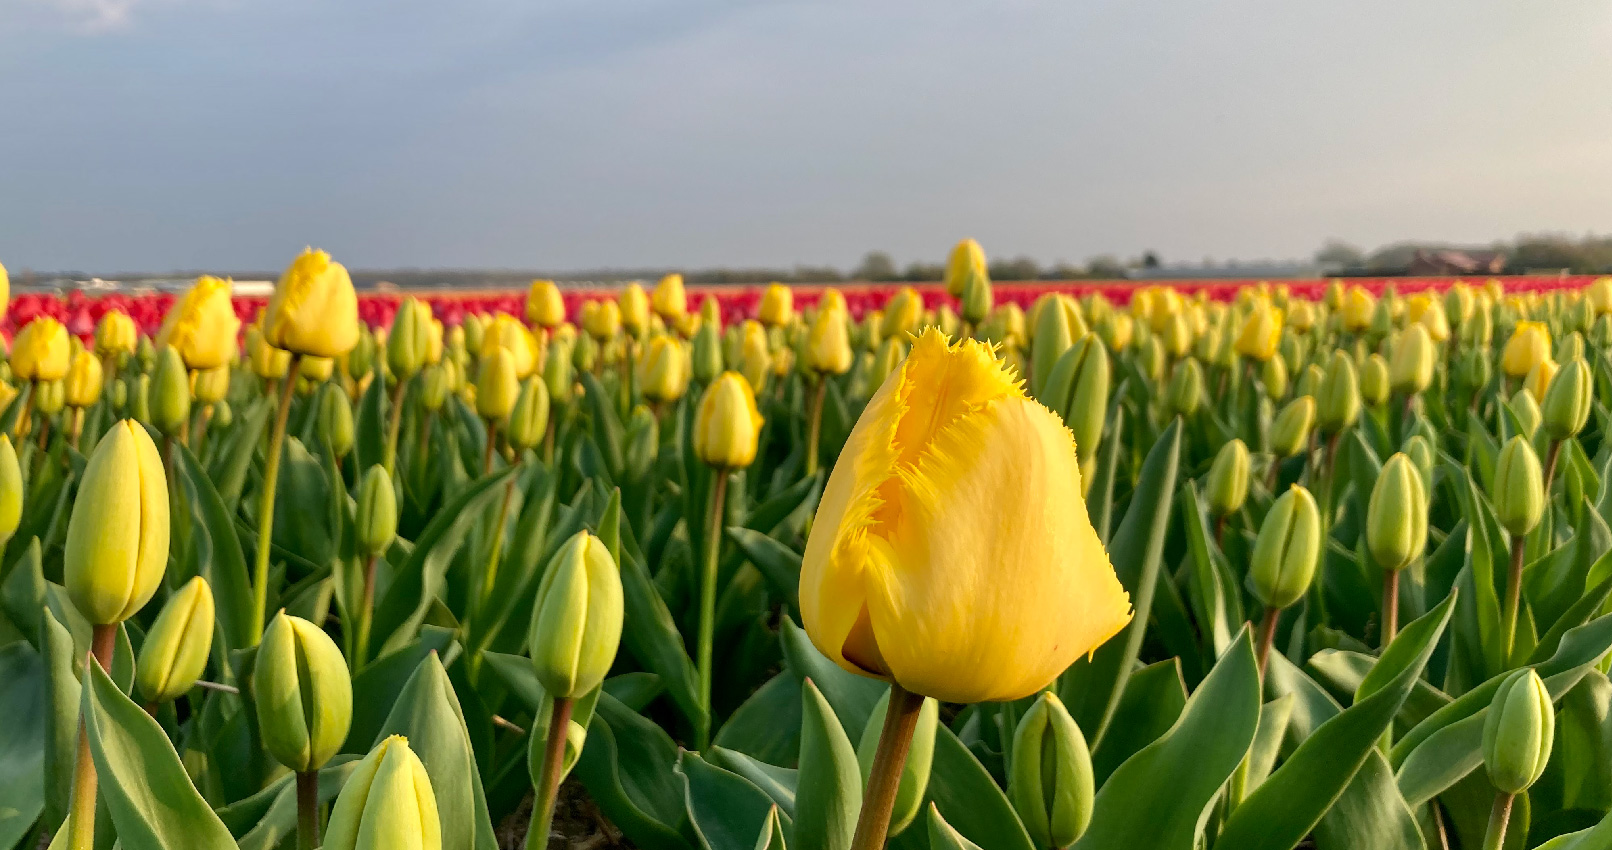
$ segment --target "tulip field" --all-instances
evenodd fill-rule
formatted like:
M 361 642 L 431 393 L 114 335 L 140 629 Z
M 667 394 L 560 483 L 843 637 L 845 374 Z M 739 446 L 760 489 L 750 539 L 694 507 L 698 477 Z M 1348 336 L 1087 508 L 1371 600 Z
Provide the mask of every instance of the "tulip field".
M 3 294 L 0 442 L 0 850 L 600 850 L 1291 850 L 1612 850 L 1612 278 L 992 284 L 981 246 L 967 239 L 951 251 L 944 284 L 686 288 L 677 274 L 647 285 L 574 288 L 536 280 L 527 292 L 359 293 L 333 258 L 313 250 L 294 258 L 267 299 L 234 298 L 230 280 L 203 276 L 182 296 Z

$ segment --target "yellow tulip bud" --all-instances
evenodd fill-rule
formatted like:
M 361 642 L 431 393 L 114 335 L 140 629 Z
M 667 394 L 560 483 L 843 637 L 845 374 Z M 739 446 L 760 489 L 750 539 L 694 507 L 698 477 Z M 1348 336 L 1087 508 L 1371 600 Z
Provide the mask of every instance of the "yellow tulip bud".
M 335 385 L 329 385 L 320 393 L 318 413 L 319 433 L 335 458 L 343 458 L 353 448 L 355 440 L 354 422 L 351 404 L 345 392 Z
M 164 468 L 158 450 L 143 427 L 129 419 L 113 425 L 97 444 L 81 480 L 68 525 L 64 561 L 65 585 L 75 606 L 92 624 L 117 624 L 140 610 L 156 591 L 166 567 L 169 542 L 169 498 Z
M 357 343 L 359 332 L 356 294 L 346 269 L 324 252 L 307 250 L 296 259 L 281 276 L 265 312 L 264 337 L 270 345 L 298 354 L 334 358 L 351 350 Z
M 1401 395 L 1416 395 L 1431 385 L 1437 355 L 1432 338 L 1425 327 L 1420 324 L 1412 324 L 1397 336 L 1391 351 L 1390 380 L 1393 390 Z M 1364 395 L 1364 376 L 1362 376 L 1362 392 Z
M 507 423 L 507 432 L 510 443 L 518 452 L 533 448 L 543 441 L 548 425 L 550 410 L 550 400 L 545 384 L 536 376 L 531 376 L 523 384 Z
M 1543 515 L 1546 503 L 1542 471 L 1538 457 L 1527 440 L 1521 436 L 1513 436 L 1502 449 L 1498 457 L 1493 482 L 1492 498 L 1497 518 L 1502 526 L 1515 537 L 1526 535 L 1537 525 Z
M 0 434 L 0 549 L 14 536 L 19 525 L 25 495 L 20 465 L 9 435 Z
M 356 767 L 343 786 L 332 809 L 322 849 L 329 850 L 442 850 L 441 821 L 435 795 L 428 773 L 403 736 L 392 735 L 379 743 Z
M 1375 300 L 1367 290 L 1357 285 L 1349 288 L 1340 306 L 1340 314 L 1344 329 L 1354 333 L 1359 333 L 1371 328 L 1376 306 Z
M 737 364 L 742 375 L 749 384 L 754 394 L 758 395 L 765 390 L 767 379 L 773 369 L 773 356 L 770 350 L 765 332 L 759 323 L 748 319 L 742 327 L 740 338 L 740 350 Z
M 947 292 L 954 297 L 962 297 L 968 281 L 973 276 L 989 281 L 989 276 L 985 253 L 979 243 L 971 238 L 966 238 L 956 244 L 949 255 L 944 277 Z
M 514 317 L 504 313 L 498 313 L 484 329 L 480 357 L 485 360 L 492 356 L 493 351 L 500 348 L 508 352 L 517 378 L 523 379 L 532 374 L 537 365 L 538 350 L 531 332 Z
M 171 596 L 154 622 L 141 647 L 136 668 L 136 683 L 143 698 L 150 703 L 170 702 L 190 690 L 203 673 L 211 650 L 214 628 L 215 607 L 210 585 L 200 576 L 195 576 Z
M 1264 518 L 1249 559 L 1250 565 L 1247 582 L 1256 599 L 1269 608 L 1285 608 L 1302 598 L 1313 580 L 1321 550 L 1321 535 L 1319 512 L 1313 496 L 1304 487 L 1293 485 L 1274 502 Z
M 760 431 L 764 421 L 756 405 L 754 394 L 748 380 L 738 373 L 730 371 L 725 373 L 705 389 L 697 411 L 694 429 L 694 446 L 696 455 L 704 462 L 720 469 L 748 467 L 755 459 Z
M 651 296 L 651 304 L 655 313 L 669 323 L 674 322 L 687 314 L 687 302 L 682 274 L 673 273 L 663 277 L 655 287 Z
M 619 326 L 631 336 L 636 337 L 642 336 L 648 330 L 650 310 L 648 298 L 642 287 L 637 282 L 627 284 L 618 297 L 619 305 Z M 614 333 L 595 334 L 602 337 L 614 336 Z
M 845 313 L 835 310 L 819 311 L 812 324 L 806 341 L 803 366 L 815 372 L 827 375 L 840 375 L 848 371 L 854 358 L 849 339 L 848 319 Z
M 291 352 L 271 346 L 260 334 L 249 335 L 249 350 L 250 364 L 254 373 L 264 380 L 280 379 L 286 377 L 289 368 Z
M 391 547 L 396 538 L 398 511 L 394 486 L 384 466 L 376 463 L 366 471 L 360 485 L 355 519 L 356 541 L 359 551 L 366 556 L 375 556 L 383 553 Z
M 1278 352 L 1261 366 L 1261 381 L 1268 397 L 1274 401 L 1278 401 L 1286 396 L 1289 383 L 1289 375 L 1285 358 Z
M 520 381 L 513 357 L 507 348 L 494 348 L 491 356 L 484 356 L 481 362 L 476 387 L 476 402 L 479 415 L 484 419 L 501 423 L 512 411 L 520 390 Z
M 240 322 L 234 310 L 231 281 L 210 276 L 202 276 L 169 310 L 155 340 L 156 347 L 173 346 L 189 369 L 210 369 L 230 363 L 236 356 Z
M 1523 385 L 1530 393 L 1536 401 L 1545 399 L 1559 369 L 1558 363 L 1548 357 L 1535 364 L 1524 379 Z
M 1209 471 L 1206 483 L 1206 494 L 1212 516 L 1222 517 L 1240 510 L 1247 497 L 1250 473 L 1250 457 L 1248 449 L 1241 439 L 1234 439 L 1223 445 L 1216 455 Z
M 393 374 L 403 381 L 410 379 L 427 363 L 433 319 L 429 305 L 410 296 L 402 302 L 395 314 L 387 338 L 387 354 L 388 364 Z
M 231 368 L 227 365 L 212 369 L 193 371 L 191 377 L 191 391 L 193 399 L 197 402 L 206 405 L 212 405 L 224 400 L 227 396 L 231 375 Z
M 1361 399 L 1368 406 L 1375 407 L 1384 403 L 1389 397 L 1391 390 L 1390 365 L 1381 355 L 1374 353 L 1366 358 L 1361 365 L 1359 376 L 1359 386 Z
M 598 341 L 602 342 L 614 338 L 623 328 L 623 319 L 619 305 L 614 299 L 588 302 L 592 309 L 584 308 L 583 319 L 584 330 Z
M 686 392 L 690 375 L 688 359 L 682 344 L 676 339 L 666 336 L 656 336 L 650 340 L 642 364 L 641 382 L 643 395 L 652 401 L 663 402 L 675 401 Z
M 548 565 L 538 589 L 531 622 L 528 643 L 539 682 L 550 697 L 572 699 L 582 696 L 601 684 L 616 656 L 623 626 L 624 606 L 620 571 L 603 541 L 586 531 L 579 531 L 564 544 Z
M 175 349 L 166 345 L 161 350 L 152 384 L 150 402 L 153 425 L 166 436 L 176 436 L 188 421 L 191 410 L 191 398 L 188 373 L 181 357 Z
M 1172 413 L 1183 416 L 1189 416 L 1195 412 L 1201 403 L 1203 395 L 1203 375 L 1201 367 L 1197 360 L 1189 357 L 1177 363 L 1167 390 L 1168 406 Z
M 1550 333 L 1542 322 L 1522 321 L 1517 323 L 1512 335 L 1503 349 L 1501 365 L 1504 373 L 1512 377 L 1522 377 L 1527 375 L 1540 363 L 1550 358 Z
M 1427 491 L 1418 469 L 1406 453 L 1396 453 L 1384 465 L 1373 487 L 1368 504 L 1365 534 L 1368 548 L 1380 567 L 1386 571 L 1397 571 L 1411 564 L 1425 550 L 1427 534 Z
M 70 349 L 68 335 L 64 326 L 55 319 L 48 316 L 37 316 L 19 331 L 12 341 L 10 363 L 13 376 L 19 380 L 28 381 L 53 381 L 62 379 L 67 373 L 70 363 Z
M 570 344 L 558 338 L 550 342 L 545 357 L 543 379 L 552 404 L 563 405 L 571 399 L 573 380 L 573 368 Z
M 551 330 L 566 321 L 566 310 L 562 295 L 557 285 L 551 280 L 534 280 L 529 288 L 526 306 L 526 318 L 531 324 Z M 471 331 L 469 327 L 471 317 L 467 317 L 466 325 L 467 345 L 472 342 L 469 338 Z M 473 350 L 480 345 L 472 345 Z
M 254 667 L 252 689 L 263 747 L 279 762 L 294 771 L 305 772 L 319 769 L 339 751 L 349 732 L 352 715 L 352 685 L 345 659 L 330 637 L 311 622 L 279 612 L 264 631 Z
M 1257 361 L 1267 361 L 1276 354 L 1283 324 L 1283 312 L 1262 300 L 1257 302 L 1252 312 L 1244 319 L 1235 342 L 1236 353 Z
M 972 340 L 949 346 L 941 333 L 933 329 L 920 336 L 902 367 L 869 401 L 829 478 L 804 554 L 800 585 L 804 624 L 815 646 L 844 670 L 897 682 L 910 691 L 948 702 L 1006 701 L 1034 694 L 1075 661 L 1118 632 L 1131 620 L 1129 601 L 1086 514 L 1075 442 L 1059 417 L 1029 398 L 987 345 Z
M 73 358 L 67 375 L 64 380 L 65 385 L 66 403 L 70 406 L 80 408 L 88 407 L 96 403 L 99 399 L 102 387 L 102 367 L 99 358 L 89 351 L 80 351 Z
M 1317 400 L 1319 425 L 1324 434 L 1335 434 L 1353 425 L 1358 419 L 1361 407 L 1361 395 L 1358 378 L 1353 362 L 1342 350 L 1334 352 L 1318 388 Z
M 913 287 L 903 287 L 888 299 L 884 306 L 881 333 L 883 337 L 899 336 L 917 331 L 924 311 L 924 305 L 921 297 Z
M 37 412 L 47 415 L 53 415 L 61 411 L 65 404 L 65 385 L 62 379 L 57 380 L 36 382 L 33 399 L 34 408 Z
M 96 327 L 94 340 L 96 352 L 104 356 L 132 353 L 136 349 L 138 338 L 138 331 L 132 319 L 124 311 L 113 309 L 103 314 Z
M 786 325 L 793 319 L 793 291 L 788 287 L 778 283 L 772 283 L 765 289 L 758 312 L 758 318 L 761 323 L 770 327 L 778 327 Z
M 1541 420 L 1552 440 L 1561 440 L 1578 434 L 1586 425 L 1593 406 L 1594 394 L 1594 379 L 1588 363 L 1580 357 L 1570 361 L 1550 382 L 1541 405 Z

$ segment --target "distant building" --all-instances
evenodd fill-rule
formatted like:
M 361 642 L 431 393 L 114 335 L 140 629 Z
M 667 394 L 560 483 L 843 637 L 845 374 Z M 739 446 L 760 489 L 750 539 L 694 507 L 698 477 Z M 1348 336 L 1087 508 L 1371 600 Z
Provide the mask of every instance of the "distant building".
M 1221 265 L 1178 265 L 1132 268 L 1127 270 L 1126 277 L 1137 280 L 1193 280 L 1216 279 L 1320 279 L 1323 275 L 1323 269 L 1319 264 L 1300 262 L 1270 262 L 1266 263 L 1233 263 Z
M 1407 266 L 1405 273 L 1410 276 L 1427 276 L 1497 275 L 1503 273 L 1507 259 L 1506 254 L 1500 251 L 1484 250 L 1417 249 Z

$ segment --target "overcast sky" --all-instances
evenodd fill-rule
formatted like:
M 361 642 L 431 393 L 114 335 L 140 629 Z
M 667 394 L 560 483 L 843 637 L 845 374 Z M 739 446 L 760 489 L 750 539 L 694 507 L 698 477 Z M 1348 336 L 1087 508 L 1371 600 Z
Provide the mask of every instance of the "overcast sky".
M 0 0 L 0 262 L 16 269 L 130 270 L 280 268 L 306 244 L 324 247 L 352 267 L 576 267 L 853 264 L 869 249 L 936 262 L 960 236 L 978 237 L 993 256 L 1028 254 L 1046 262 L 1156 250 L 1168 261 L 1307 256 L 1330 236 L 1368 247 L 1403 238 L 1483 242 L 1528 231 L 1612 232 L 1612 8 L 1603 0 L 888 0 L 781 2 L 610 0 Z

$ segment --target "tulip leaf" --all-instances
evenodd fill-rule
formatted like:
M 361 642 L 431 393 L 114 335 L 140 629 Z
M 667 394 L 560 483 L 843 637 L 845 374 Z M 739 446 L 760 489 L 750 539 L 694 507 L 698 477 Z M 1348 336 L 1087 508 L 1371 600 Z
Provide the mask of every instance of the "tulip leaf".
M 707 756 L 709 763 L 744 777 L 770 797 L 784 815 L 793 818 L 798 782 L 798 771 L 792 768 L 779 767 L 758 760 L 744 753 L 715 746 Z
M 831 850 L 846 850 L 850 847 L 862 801 L 862 783 L 855 749 L 830 704 L 811 679 L 807 679 L 803 688 L 800 764 L 796 793 L 794 841 L 798 846 Z
M 739 752 L 770 764 L 794 765 L 798 757 L 802 681 L 787 671 L 775 676 L 757 690 L 731 714 L 713 739 L 716 746 Z
M 237 838 L 241 850 L 278 850 L 286 841 L 294 842 L 297 826 L 297 809 L 295 777 L 288 773 L 257 794 L 218 810 L 219 817 Z M 355 756 L 343 755 L 336 757 L 319 771 L 318 798 L 323 805 L 333 802 L 350 775 L 358 766 L 359 761 Z
M 1147 455 L 1127 512 L 1108 547 L 1115 571 L 1130 598 L 1134 613 L 1129 625 L 1086 659 L 1079 660 L 1061 678 L 1057 691 L 1083 730 L 1092 730 L 1091 740 L 1099 745 L 1111 722 L 1139 654 L 1148 625 L 1168 534 L 1182 442 L 1181 422 L 1178 418 L 1166 428 Z
M 799 611 L 799 582 L 802 559 L 801 554 L 773 538 L 753 529 L 738 527 L 727 527 L 727 534 L 766 580 L 772 595 L 795 611 Z
M 216 483 L 219 497 L 225 506 L 227 514 L 233 516 L 238 506 L 253 458 L 262 440 L 262 435 L 276 406 L 276 400 L 265 396 L 249 404 L 237 417 L 236 422 L 215 452 L 206 477 Z
M 693 850 L 695 844 L 685 836 L 687 813 L 683 781 L 675 772 L 679 748 L 658 725 L 630 710 L 607 694 L 601 694 L 588 730 L 586 745 L 574 771 L 602 812 L 636 845 L 644 850 Z
M 690 822 L 703 850 L 753 850 L 759 836 L 766 832 L 769 838 L 776 818 L 777 806 L 768 795 L 742 776 L 706 762 L 696 753 L 684 751 L 676 768 L 686 781 L 686 802 Z
M 1387 760 L 1374 748 L 1342 793 L 1315 827 L 1314 836 L 1318 850 L 1353 850 L 1364 846 L 1379 850 L 1425 850 L 1427 845 L 1413 813 L 1400 794 Z
M 0 848 L 12 848 L 33 826 L 45 807 L 45 768 L 49 681 L 45 661 L 28 642 L 15 642 L 0 649 L 0 718 L 4 718 L 6 733 L 0 736 L 0 802 Z
M 222 850 L 239 847 L 227 828 L 197 792 L 161 726 L 123 693 L 96 664 L 87 672 L 81 708 L 98 777 L 98 786 L 123 850 Z
M 1190 481 L 1182 486 L 1183 511 L 1188 550 L 1192 568 L 1191 600 L 1194 617 L 1201 628 L 1209 631 L 1210 645 L 1206 647 L 1216 657 L 1229 646 L 1237 628 L 1244 620 L 1240 592 L 1225 557 L 1214 544 L 1205 507 L 1198 495 L 1196 483 Z
M 926 816 L 929 846 L 930 850 L 983 850 L 980 846 L 970 841 L 944 820 L 936 807 L 931 803 Z
M 1176 723 L 1189 697 L 1178 660 L 1171 658 L 1140 669 L 1131 678 L 1119 704 L 1111 730 L 1092 754 L 1094 778 L 1099 787 L 1120 764 L 1165 733 Z
M 615 406 L 615 395 L 607 391 L 597 377 L 585 371 L 578 375 L 583 384 L 593 426 L 589 433 L 600 452 L 607 468 L 613 478 L 619 478 L 623 469 L 623 449 L 624 429 Z
M 454 633 L 450 630 L 433 626 L 421 628 L 418 640 L 377 658 L 352 677 L 353 693 L 353 714 L 348 736 L 343 746 L 342 752 L 363 755 L 371 749 L 400 695 L 422 661 L 434 653 L 440 655 L 453 643 Z
M 329 509 L 330 502 L 329 483 L 321 462 L 296 437 L 286 437 L 284 446 L 277 488 L 275 493 L 273 539 L 275 544 L 317 566 L 326 565 L 334 554 L 339 530 L 331 527 Z
M 41 650 L 46 667 L 48 704 L 42 733 L 45 741 L 43 772 L 45 803 L 43 825 L 51 830 L 60 825 L 67 813 L 76 754 L 81 686 L 74 672 L 74 662 L 77 656 L 72 636 L 47 607 L 41 614 Z
M 780 619 L 779 634 L 786 665 L 799 681 L 811 680 L 833 708 L 833 715 L 839 719 L 847 736 L 854 734 L 859 739 L 875 707 L 888 688 L 884 683 L 845 671 L 817 650 L 804 630 L 795 625 L 789 616 Z
M 1217 839 L 1227 846 L 1257 850 L 1287 850 L 1298 845 L 1336 801 L 1372 752 L 1415 685 L 1451 617 L 1455 597 L 1448 598 L 1428 614 L 1405 626 L 1360 685 L 1360 695 L 1353 705 L 1317 728 L 1277 770 L 1231 813 Z
M 1104 436 L 1100 446 L 1095 473 L 1088 485 L 1087 500 L 1089 518 L 1105 546 L 1109 543 L 1113 528 L 1112 523 L 1115 484 L 1118 476 L 1118 466 L 1122 446 L 1125 421 L 1125 408 L 1118 403 L 1125 393 L 1125 386 L 1123 381 L 1115 394 L 1114 403 L 1109 406 L 1110 413 Z
M 754 850 L 786 850 L 786 843 L 783 829 L 785 821 L 784 816 L 776 804 L 769 812 L 756 842 L 753 846 Z
M 21 631 L 24 638 L 34 644 L 36 649 L 42 650 L 42 616 L 46 609 L 45 602 L 47 585 L 43 573 L 41 549 L 37 538 L 32 538 L 20 558 L 13 564 L 0 587 L 0 611 Z
M 1534 850 L 1612 850 L 1612 813 L 1608 813 L 1593 827 L 1556 837 L 1538 846 Z
M 659 675 L 673 701 L 688 720 L 696 725 L 705 712 L 695 686 L 697 674 L 670 611 L 636 554 L 624 548 L 620 564 L 623 588 L 624 622 L 622 643 L 627 651 L 650 671 Z
M 1180 718 L 1170 731 L 1120 765 L 1098 791 L 1089 829 L 1074 846 L 1078 850 L 1123 850 L 1146 847 L 1161 850 L 1192 850 L 1197 844 L 1203 814 L 1249 750 L 1256 732 L 1260 707 L 1259 675 L 1250 636 L 1245 628 L 1188 700 Z
M 358 470 L 364 471 L 375 465 L 383 465 L 386 443 L 387 412 L 386 407 L 386 384 L 379 360 L 385 354 L 378 354 L 372 378 L 357 406 L 355 413 L 353 451 Z
M 1009 801 L 995 780 L 963 742 L 943 723 L 937 730 L 931 772 L 925 800 L 947 818 L 958 833 L 985 850 L 1033 850 L 1034 845 Z M 891 850 L 920 850 L 926 831 L 915 822 L 891 841 Z
M 489 647 L 513 650 L 523 645 L 529 627 L 531 610 L 547 559 L 541 556 L 550 541 L 557 503 L 559 477 L 539 464 L 531 464 L 528 470 L 521 473 L 516 487 L 517 493 L 525 496 L 515 520 L 513 532 L 485 610 L 478 610 L 473 619 L 476 646 L 480 649 Z
M 227 659 L 232 651 L 254 645 L 257 637 L 251 634 L 253 597 L 243 552 L 228 508 L 188 447 L 179 446 L 179 456 L 182 460 L 188 504 L 195 516 L 193 538 L 198 548 L 198 571 L 207 582 L 214 596 L 217 624 L 216 639 L 223 647 L 217 659 Z M 227 666 L 219 662 L 218 667 L 224 670 Z
M 1341 699 L 1352 698 L 1378 659 L 1359 651 L 1325 649 L 1315 654 L 1306 665 L 1315 678 Z M 1424 680 L 1417 681 L 1395 719 L 1396 724 L 1404 728 L 1412 727 L 1454 700 Z

